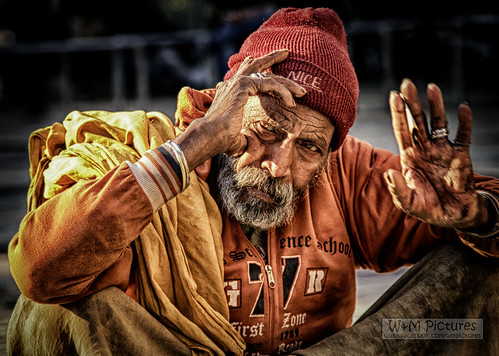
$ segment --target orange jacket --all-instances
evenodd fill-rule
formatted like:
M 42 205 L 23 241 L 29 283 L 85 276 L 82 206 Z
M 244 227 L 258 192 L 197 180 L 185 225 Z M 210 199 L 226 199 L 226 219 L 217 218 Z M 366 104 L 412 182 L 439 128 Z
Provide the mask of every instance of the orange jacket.
M 246 237 L 237 223 L 224 214 L 223 240 L 224 244 L 225 285 L 230 311 L 230 320 L 247 342 L 247 351 L 263 354 L 286 354 L 298 348 L 306 347 L 350 325 L 355 307 L 356 292 L 355 267 L 369 268 L 378 271 L 391 271 L 401 266 L 414 263 L 429 251 L 447 240 L 458 240 L 455 231 L 433 227 L 404 214 L 393 205 L 382 175 L 386 169 L 398 166 L 399 158 L 387 151 L 374 149 L 363 141 L 348 137 L 340 150 L 331 155 L 326 171 L 315 186 L 301 199 L 291 224 L 268 231 L 268 265 Z M 498 191 L 499 181 L 478 177 L 480 188 Z M 482 248 L 495 250 L 490 244 Z

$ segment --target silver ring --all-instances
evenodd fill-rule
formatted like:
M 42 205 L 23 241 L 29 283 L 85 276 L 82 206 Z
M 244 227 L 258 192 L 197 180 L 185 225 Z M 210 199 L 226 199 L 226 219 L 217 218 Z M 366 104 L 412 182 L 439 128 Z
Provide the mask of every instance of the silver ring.
M 252 77 L 258 77 L 260 80 L 260 86 L 259 90 L 261 93 L 263 86 L 263 79 L 264 75 L 262 73 L 258 72 L 257 73 L 253 73 L 249 75 Z
M 463 142 L 458 140 L 454 140 L 454 144 L 458 146 L 470 146 L 471 144 L 471 142 Z
M 448 136 L 449 132 L 448 128 L 446 127 L 438 129 L 432 130 L 431 131 L 431 138 L 434 139 L 443 138 Z

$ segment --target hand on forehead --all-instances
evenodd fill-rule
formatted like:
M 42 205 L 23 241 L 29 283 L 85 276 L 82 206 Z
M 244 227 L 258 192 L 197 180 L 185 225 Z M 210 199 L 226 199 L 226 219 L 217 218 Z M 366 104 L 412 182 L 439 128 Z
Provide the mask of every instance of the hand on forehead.
M 268 130 L 281 131 L 298 138 L 314 140 L 318 140 L 326 150 L 329 145 L 334 132 L 334 126 L 329 118 L 319 112 L 304 105 L 297 104 L 295 107 L 288 107 L 283 104 L 280 99 L 267 95 L 260 95 L 251 97 L 245 105 L 243 126 L 249 127 L 256 123 L 263 123 Z

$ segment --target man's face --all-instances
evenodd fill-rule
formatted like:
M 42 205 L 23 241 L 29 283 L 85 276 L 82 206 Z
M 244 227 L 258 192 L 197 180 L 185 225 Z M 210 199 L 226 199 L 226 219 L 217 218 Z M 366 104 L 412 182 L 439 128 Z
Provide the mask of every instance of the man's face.
M 244 132 L 248 141 L 246 151 L 237 158 L 223 156 L 218 181 L 221 196 L 225 209 L 241 223 L 263 229 L 282 225 L 292 218 L 296 201 L 324 167 L 328 155 L 330 142 L 335 128 L 327 117 L 314 110 L 302 105 L 292 108 L 284 107 L 278 99 L 268 96 L 252 96 L 246 105 L 243 120 Z

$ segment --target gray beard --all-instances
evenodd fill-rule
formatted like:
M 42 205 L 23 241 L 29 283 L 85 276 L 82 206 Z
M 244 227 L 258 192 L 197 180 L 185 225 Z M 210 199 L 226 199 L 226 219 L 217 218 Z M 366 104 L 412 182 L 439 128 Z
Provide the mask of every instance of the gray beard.
M 221 154 L 219 160 L 220 170 L 217 179 L 218 186 L 222 203 L 227 212 L 236 218 L 240 224 L 248 225 L 256 228 L 265 230 L 271 227 L 277 227 L 288 223 L 293 217 L 296 204 L 303 192 L 294 192 L 291 183 L 287 183 L 279 178 L 274 178 L 261 169 L 250 166 L 246 166 L 240 172 L 235 172 L 235 167 L 238 159 Z M 267 202 L 262 200 L 253 195 L 248 193 L 248 187 L 253 187 L 269 195 L 275 201 Z

